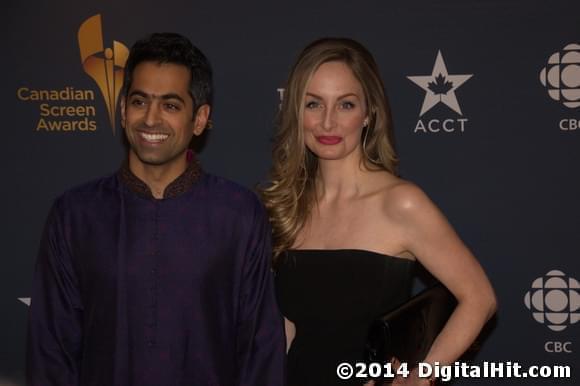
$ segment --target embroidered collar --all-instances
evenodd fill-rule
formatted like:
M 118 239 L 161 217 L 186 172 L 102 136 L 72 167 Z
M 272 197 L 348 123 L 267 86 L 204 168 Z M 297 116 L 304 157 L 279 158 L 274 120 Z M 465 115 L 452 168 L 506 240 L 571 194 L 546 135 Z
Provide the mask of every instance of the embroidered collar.
M 198 180 L 202 172 L 199 162 L 193 153 L 188 153 L 189 162 L 186 170 L 166 187 L 163 193 L 163 199 L 172 198 L 176 197 L 188 191 L 196 180 Z M 150 189 L 147 184 L 137 177 L 130 169 L 127 160 L 122 165 L 118 172 L 118 174 L 122 182 L 131 190 L 137 194 L 148 198 L 155 199 Z

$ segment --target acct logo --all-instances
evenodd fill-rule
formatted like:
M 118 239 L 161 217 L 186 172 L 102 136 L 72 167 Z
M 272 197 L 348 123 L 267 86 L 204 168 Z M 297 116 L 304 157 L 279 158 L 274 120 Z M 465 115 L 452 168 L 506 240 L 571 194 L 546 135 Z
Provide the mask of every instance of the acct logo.
M 53 89 L 39 89 L 28 86 L 22 86 L 17 89 L 16 96 L 21 101 L 38 104 L 39 117 L 35 127 L 35 131 L 44 132 L 84 132 L 97 131 L 97 110 L 95 100 L 95 90 L 78 89 L 70 85 L 62 87 Z M 80 57 L 83 70 L 95 81 L 103 97 L 107 111 L 108 119 L 115 135 L 115 121 L 116 107 L 123 81 L 123 71 L 129 52 L 126 46 L 117 41 L 113 41 L 112 48 L 104 48 L 101 15 L 97 14 L 89 18 L 82 23 L 78 31 L 78 38 Z
M 563 331 L 570 325 L 577 323 L 580 319 L 580 283 L 576 279 L 566 276 L 562 271 L 556 270 L 552 270 L 542 277 L 537 278 L 532 282 L 531 289 L 525 294 L 524 301 L 525 305 L 532 313 L 533 318 L 539 323 L 546 324 L 548 328 L 554 331 Z
M 474 75 L 473 74 L 453 75 L 449 74 L 441 51 L 438 51 L 431 75 L 422 75 L 408 76 L 407 78 L 426 92 L 420 112 L 421 117 L 439 104 L 445 105 L 458 115 L 461 118 L 456 118 L 449 117 L 442 119 L 433 119 L 427 120 L 419 119 L 414 131 L 416 133 L 420 132 L 427 133 L 427 132 L 436 133 L 464 132 L 466 128 L 467 118 L 464 118 L 456 96 L 455 91 Z

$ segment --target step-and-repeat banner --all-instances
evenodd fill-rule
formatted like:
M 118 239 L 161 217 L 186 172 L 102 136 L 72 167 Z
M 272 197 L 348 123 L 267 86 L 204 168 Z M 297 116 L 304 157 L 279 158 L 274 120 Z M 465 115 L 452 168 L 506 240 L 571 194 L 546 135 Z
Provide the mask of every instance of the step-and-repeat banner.
M 33 267 L 42 227 L 53 199 L 65 189 L 116 170 L 124 158 L 118 114 L 118 98 L 128 49 L 135 40 L 155 31 L 174 31 L 186 35 L 208 55 L 215 72 L 214 126 L 207 135 L 200 157 L 205 169 L 252 187 L 267 177 L 275 115 L 290 66 L 301 49 L 312 40 L 325 36 L 344 36 L 359 40 L 371 50 L 380 65 L 392 106 L 402 176 L 417 183 L 438 204 L 487 271 L 499 298 L 499 312 L 486 330 L 478 351 L 472 354 L 473 362 L 518 362 L 523 365 L 569 365 L 573 376 L 568 380 L 516 379 L 507 378 L 458 380 L 455 384 L 524 384 L 529 385 L 580 384 L 580 76 L 580 1 L 382 1 L 202 2 L 167 0 L 160 2 L 69 2 L 58 0 L 50 2 L 9 2 L 2 5 L 0 29 L 3 37 L 1 101 L 5 142 L 0 150 L 2 177 L 2 252 L 0 262 L 0 385 L 23 385 L 26 326 Z

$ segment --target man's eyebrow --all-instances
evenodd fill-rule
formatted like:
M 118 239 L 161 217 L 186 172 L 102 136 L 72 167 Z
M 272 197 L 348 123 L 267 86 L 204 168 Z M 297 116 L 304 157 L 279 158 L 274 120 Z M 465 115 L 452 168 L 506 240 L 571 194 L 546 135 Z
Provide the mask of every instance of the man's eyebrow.
M 172 93 L 168 93 L 170 94 L 165 94 L 160 97 L 163 100 L 176 99 L 180 101 L 181 103 L 185 104 L 185 100 L 180 96 L 178 94 Z
M 149 96 L 148 94 L 142 91 L 138 90 L 132 90 L 128 95 L 128 97 L 136 96 L 140 96 L 146 98 L 150 97 Z
M 154 95 L 143 92 L 145 91 L 137 90 L 133 90 L 133 91 L 129 93 L 129 97 L 135 96 L 139 96 L 145 98 L 152 99 L 156 99 L 169 100 L 174 99 L 178 100 L 185 105 L 185 101 L 182 97 L 175 93 L 170 93 L 159 96 Z

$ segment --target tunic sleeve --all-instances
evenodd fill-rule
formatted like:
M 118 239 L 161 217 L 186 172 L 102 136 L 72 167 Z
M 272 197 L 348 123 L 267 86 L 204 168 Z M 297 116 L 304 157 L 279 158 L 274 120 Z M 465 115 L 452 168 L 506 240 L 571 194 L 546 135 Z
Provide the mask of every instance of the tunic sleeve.
M 42 238 L 36 263 L 33 284 L 31 304 L 29 314 L 27 352 L 27 378 L 29 386 L 79 386 L 82 336 L 82 309 L 78 279 L 73 268 L 67 236 L 67 228 L 64 224 L 61 207 L 58 200 L 53 207 L 49 215 Z
M 262 385 L 275 386 L 284 385 L 285 342 L 283 328 L 283 320 L 277 306 L 274 294 L 273 281 L 273 274 L 271 268 L 271 233 L 265 211 L 260 203 L 255 204 L 253 228 L 245 230 L 251 234 L 244 267 L 242 289 L 240 296 L 240 307 L 237 336 L 237 353 L 240 366 L 239 384 L 245 386 L 257 386 Z

